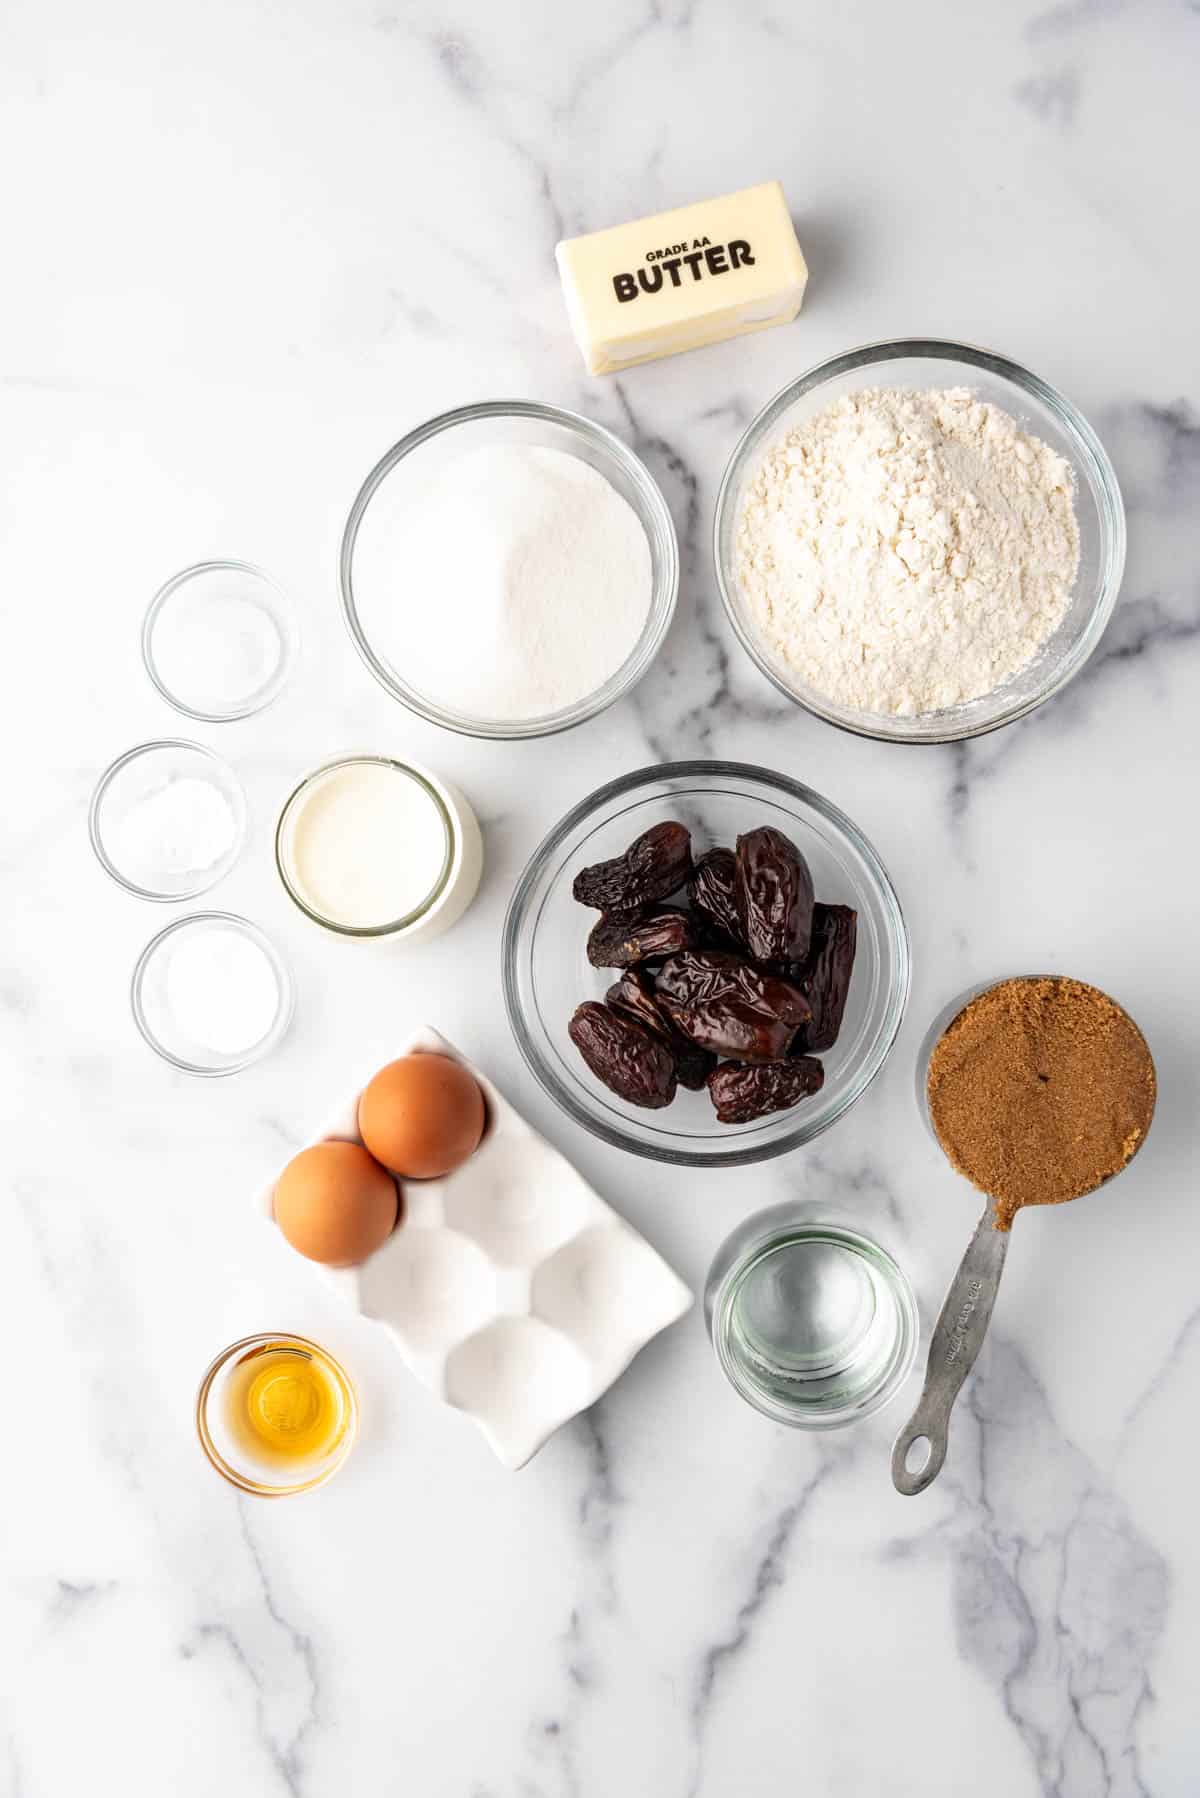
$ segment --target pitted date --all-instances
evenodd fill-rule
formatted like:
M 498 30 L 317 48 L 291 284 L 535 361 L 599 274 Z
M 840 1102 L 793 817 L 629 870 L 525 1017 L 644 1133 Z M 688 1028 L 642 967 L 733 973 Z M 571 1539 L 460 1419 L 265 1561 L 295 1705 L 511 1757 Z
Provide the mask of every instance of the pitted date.
M 826 1051 L 834 1045 L 840 1032 L 855 960 L 857 927 L 857 913 L 851 907 L 818 903 L 814 905 L 812 942 L 809 957 L 796 981 L 812 1006 L 812 1020 L 803 1033 L 804 1048 L 815 1051 Z
M 569 1034 L 592 1073 L 613 1092 L 635 1106 L 656 1109 L 669 1105 L 675 1097 L 677 1082 L 675 1062 L 667 1046 L 627 1014 L 590 1000 L 577 1007 L 568 1027 Z
M 744 1065 L 728 1062 L 716 1068 L 708 1077 L 707 1086 L 720 1122 L 733 1124 L 746 1122 L 777 1111 L 788 1109 L 820 1090 L 824 1081 L 824 1070 L 820 1060 L 807 1056 L 761 1065 Z
M 690 914 L 678 908 L 663 907 L 625 916 L 618 914 L 602 916 L 592 928 L 587 941 L 587 955 L 592 967 L 626 968 L 651 958 L 665 958 L 695 945 L 697 938 L 696 926 Z
M 736 1002 L 795 1029 L 808 1023 L 812 1014 L 808 1000 L 796 985 L 776 974 L 753 966 L 734 953 L 714 950 L 686 950 L 665 961 L 657 976 L 657 990 L 685 1008 Z
M 730 945 L 739 945 L 741 934 L 735 897 L 736 877 L 736 857 L 731 849 L 719 847 L 709 851 L 695 862 L 693 874 L 688 887 L 691 903 L 705 924 L 718 940 L 726 938 Z
M 660 1004 L 677 1030 L 697 1046 L 741 1061 L 768 1062 L 785 1058 L 800 1027 L 808 1023 L 811 1010 L 801 991 L 776 975 L 751 966 L 732 953 L 716 951 L 685 951 L 664 963 L 655 981 Z
M 644 969 L 630 968 L 623 971 L 619 980 L 609 987 L 605 995 L 605 1003 L 616 1010 L 626 1012 L 645 1028 L 663 1041 L 669 1043 L 673 1033 L 671 1024 L 660 1007 L 655 993 L 653 979 Z
M 709 1002 L 702 1001 L 686 1006 L 662 994 L 659 1000 L 677 1030 L 697 1046 L 717 1056 L 727 1056 L 743 1062 L 766 1063 L 786 1058 L 797 1033 L 796 1027 L 741 1001 L 732 998 Z
M 629 967 L 605 995 L 605 1003 L 615 1010 L 625 1012 L 666 1044 L 675 1061 L 678 1084 L 691 1091 L 702 1090 L 708 1075 L 716 1064 L 716 1056 L 692 1043 L 675 1029 L 656 996 L 652 979 L 645 970 Z
M 814 904 L 812 875 L 798 848 L 781 832 L 767 825 L 737 837 L 735 894 L 740 934 L 754 960 L 770 963 L 804 961 L 809 955 Z
M 638 837 L 621 856 L 586 867 L 575 876 L 572 895 L 579 903 L 607 912 L 631 912 L 665 898 L 685 884 L 692 870 L 690 833 L 682 823 L 670 821 L 655 825 Z
M 814 1053 L 833 1046 L 842 1024 L 854 963 L 857 916 L 849 907 L 815 903 L 810 869 L 795 843 L 768 825 L 738 836 L 736 850 L 715 846 L 693 862 L 690 832 L 675 819 L 645 830 L 621 855 L 583 868 L 572 884 L 575 899 L 598 912 L 586 939 L 591 966 L 619 970 L 603 1001 L 583 1002 L 570 1020 L 569 1035 L 595 1078 L 630 1104 L 657 1110 L 672 1103 L 679 1087 L 709 1091 L 719 1121 L 733 1125 L 791 1107 L 820 1089 L 825 1071 Z

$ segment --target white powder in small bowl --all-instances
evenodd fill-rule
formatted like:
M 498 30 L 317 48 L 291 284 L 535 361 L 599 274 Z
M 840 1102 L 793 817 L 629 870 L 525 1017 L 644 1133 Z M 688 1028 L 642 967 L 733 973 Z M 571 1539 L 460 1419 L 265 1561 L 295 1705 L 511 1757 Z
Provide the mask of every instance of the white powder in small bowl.
M 241 848 L 245 825 L 245 800 L 236 774 L 219 756 L 199 745 L 178 740 L 163 740 L 140 745 L 118 758 L 100 777 L 89 812 L 89 833 L 100 862 L 114 878 L 140 895 L 163 899 L 191 898 L 211 887 L 231 869 Z
M 212 781 L 185 775 L 157 786 L 135 801 L 120 819 L 114 847 L 119 865 L 126 876 L 144 889 L 155 891 L 211 870 L 229 853 L 237 836 L 237 821 L 226 795 Z
M 581 703 L 602 687 L 626 663 L 645 629 L 652 598 L 652 560 L 647 534 L 634 508 L 599 471 L 573 454 L 525 443 L 502 443 L 451 456 L 423 486 L 385 480 L 364 515 L 355 551 L 358 614 L 371 643 L 404 682 L 431 701 L 472 719 L 511 723 L 532 721 Z
M 279 1041 L 291 1018 L 293 986 L 286 966 L 268 940 L 249 921 L 224 913 L 196 913 L 167 927 L 147 945 L 135 968 L 131 994 L 134 1018 L 145 1040 L 172 1065 L 196 1075 L 226 1075 L 251 1065 Z
M 237 929 L 216 924 L 180 931 L 168 947 L 163 989 L 171 1039 L 199 1046 L 215 1055 L 233 1057 L 252 1049 L 268 1035 L 277 1020 L 280 1006 L 280 989 L 275 969 L 264 948 Z

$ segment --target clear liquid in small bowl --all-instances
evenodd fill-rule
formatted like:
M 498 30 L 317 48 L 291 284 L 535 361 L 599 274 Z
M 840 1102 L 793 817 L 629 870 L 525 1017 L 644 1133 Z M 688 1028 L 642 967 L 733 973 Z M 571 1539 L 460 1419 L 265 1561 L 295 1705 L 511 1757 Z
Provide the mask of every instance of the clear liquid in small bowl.
M 780 1421 L 804 1427 L 831 1428 L 878 1409 L 897 1390 L 912 1365 L 918 1336 L 915 1304 L 906 1278 L 891 1257 L 870 1239 L 837 1225 L 804 1222 L 757 1239 L 742 1257 L 722 1272 L 712 1312 L 712 1328 L 719 1359 L 735 1388 L 754 1406 Z

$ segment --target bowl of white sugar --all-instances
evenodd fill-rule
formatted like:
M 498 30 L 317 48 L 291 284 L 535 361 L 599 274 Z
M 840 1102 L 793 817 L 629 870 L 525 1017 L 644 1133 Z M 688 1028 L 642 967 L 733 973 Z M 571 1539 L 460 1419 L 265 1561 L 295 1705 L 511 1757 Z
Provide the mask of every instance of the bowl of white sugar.
M 787 696 L 825 720 L 859 734 L 893 742 L 949 742 L 978 735 L 1020 718 L 1062 689 L 1084 665 L 1105 630 L 1119 590 L 1125 555 L 1125 516 L 1115 472 L 1095 433 L 1073 405 L 1038 376 L 993 353 L 950 342 L 907 338 L 865 346 L 821 364 L 781 391 L 750 425 L 733 455 L 718 495 L 714 546 L 719 586 L 734 632 L 758 668 Z
M 345 623 L 362 660 L 388 692 L 421 717 L 462 734 L 498 740 L 546 735 L 583 723 L 629 691 L 649 668 L 668 630 L 679 584 L 675 529 L 662 493 L 642 462 L 609 431 L 575 414 L 528 401 L 476 404 L 439 416 L 410 433 L 383 457 L 362 485 L 346 524 L 339 561 Z
M 135 965 L 130 992 L 134 1020 L 144 1040 L 167 1064 L 195 1076 L 218 1077 L 245 1070 L 271 1052 L 286 1034 L 292 1015 L 294 995 L 289 967 L 271 940 L 251 922 L 230 912 L 194 912 L 171 923 L 147 944 Z

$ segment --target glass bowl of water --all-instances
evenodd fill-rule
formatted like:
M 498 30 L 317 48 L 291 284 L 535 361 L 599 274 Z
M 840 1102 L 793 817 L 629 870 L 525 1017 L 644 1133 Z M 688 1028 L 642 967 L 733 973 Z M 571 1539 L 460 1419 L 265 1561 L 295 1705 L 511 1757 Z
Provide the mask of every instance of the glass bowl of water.
M 836 1429 L 875 1413 L 896 1396 L 912 1370 L 919 1343 L 919 1316 L 910 1282 L 888 1251 L 868 1235 L 803 1203 L 772 1208 L 745 1221 L 726 1241 L 712 1264 L 705 1291 L 705 1316 L 720 1366 L 736 1391 L 760 1413 L 783 1425 L 814 1430 Z

